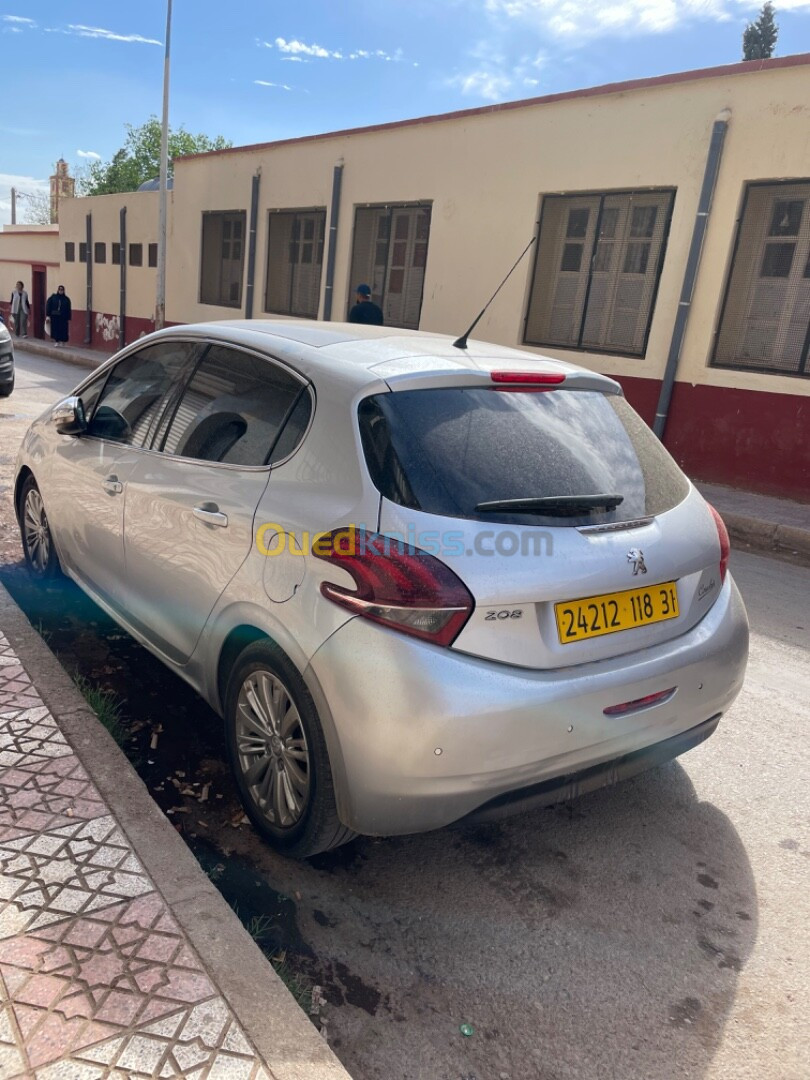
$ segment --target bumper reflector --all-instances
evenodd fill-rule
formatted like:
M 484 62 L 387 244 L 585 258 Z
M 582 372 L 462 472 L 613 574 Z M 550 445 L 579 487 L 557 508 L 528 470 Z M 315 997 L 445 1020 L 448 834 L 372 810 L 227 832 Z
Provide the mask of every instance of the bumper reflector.
M 669 700 L 675 694 L 677 687 L 673 687 L 668 689 L 630 701 L 605 708 L 602 713 L 607 716 L 623 715 L 651 707 Z

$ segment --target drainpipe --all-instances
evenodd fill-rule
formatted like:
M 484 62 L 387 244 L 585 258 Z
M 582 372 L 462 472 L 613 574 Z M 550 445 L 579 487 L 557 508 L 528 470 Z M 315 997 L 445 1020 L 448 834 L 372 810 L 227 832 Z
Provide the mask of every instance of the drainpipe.
M 332 316 L 333 289 L 336 259 L 337 238 L 339 218 L 339 211 L 344 163 L 342 157 L 334 167 L 333 173 L 332 196 L 330 212 L 330 221 L 323 314 L 323 320 L 330 321 Z
M 259 168 L 252 178 L 251 203 L 249 223 L 249 234 L 248 253 L 247 276 L 245 302 L 245 319 L 253 319 L 253 311 L 256 251 L 257 219 L 261 172 Z
M 126 340 L 126 266 L 127 262 L 126 235 L 126 221 L 127 209 L 125 205 L 120 210 L 119 219 L 120 223 L 119 227 L 120 269 L 119 329 L 119 349 L 124 347 Z
M 92 342 L 92 304 L 93 300 L 92 277 L 92 261 L 93 257 L 92 240 L 92 214 L 86 214 L 86 318 L 84 344 L 89 346 Z
M 721 111 L 714 122 L 704 176 L 684 277 L 679 303 L 653 427 L 655 434 L 662 442 L 691 305 L 706 229 L 731 111 L 727 108 Z

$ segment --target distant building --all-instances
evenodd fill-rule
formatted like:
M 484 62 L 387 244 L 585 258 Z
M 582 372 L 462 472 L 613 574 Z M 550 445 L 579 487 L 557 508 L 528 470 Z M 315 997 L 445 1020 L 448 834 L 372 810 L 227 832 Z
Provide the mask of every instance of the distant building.
M 59 207 L 62 200 L 75 197 L 75 179 L 69 175 L 69 167 L 67 162 L 60 158 L 55 167 L 55 174 L 50 177 L 50 220 L 53 225 L 59 222 Z

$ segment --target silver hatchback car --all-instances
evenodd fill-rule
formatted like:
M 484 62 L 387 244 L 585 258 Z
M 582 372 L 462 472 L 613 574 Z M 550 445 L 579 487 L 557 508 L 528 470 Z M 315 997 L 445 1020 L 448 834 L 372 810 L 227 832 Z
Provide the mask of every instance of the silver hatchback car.
M 710 736 L 742 686 L 749 624 L 728 567 L 726 528 L 608 378 L 561 362 L 471 340 L 463 352 L 446 337 L 384 328 L 322 323 L 251 321 L 186 326 L 150 335 L 117 355 L 31 425 L 18 457 L 15 496 L 27 563 L 42 579 L 63 570 L 122 626 L 195 688 L 224 717 L 231 764 L 250 820 L 271 843 L 290 855 L 305 856 L 339 845 L 355 834 L 403 834 L 506 814 L 567 799 L 676 756 Z

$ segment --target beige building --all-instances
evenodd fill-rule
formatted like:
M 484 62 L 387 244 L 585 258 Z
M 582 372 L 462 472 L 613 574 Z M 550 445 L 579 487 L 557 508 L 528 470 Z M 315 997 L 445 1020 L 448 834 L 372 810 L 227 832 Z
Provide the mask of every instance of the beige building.
M 660 410 L 666 444 L 692 476 L 810 499 L 810 54 L 648 79 L 392 124 L 221 151 L 177 161 L 170 201 L 167 271 L 167 318 L 172 322 L 272 316 L 345 319 L 357 283 L 368 282 L 389 324 L 459 334 L 466 329 L 530 240 L 535 242 L 474 331 L 476 337 L 582 363 L 616 377 L 649 423 Z M 142 193 L 65 201 L 60 208 L 62 274 L 78 314 L 72 333 L 99 346 L 135 338 L 153 325 L 158 194 Z M 669 359 L 679 362 L 670 406 L 658 401 Z M 126 242 L 120 234 L 121 209 L 126 208 Z

